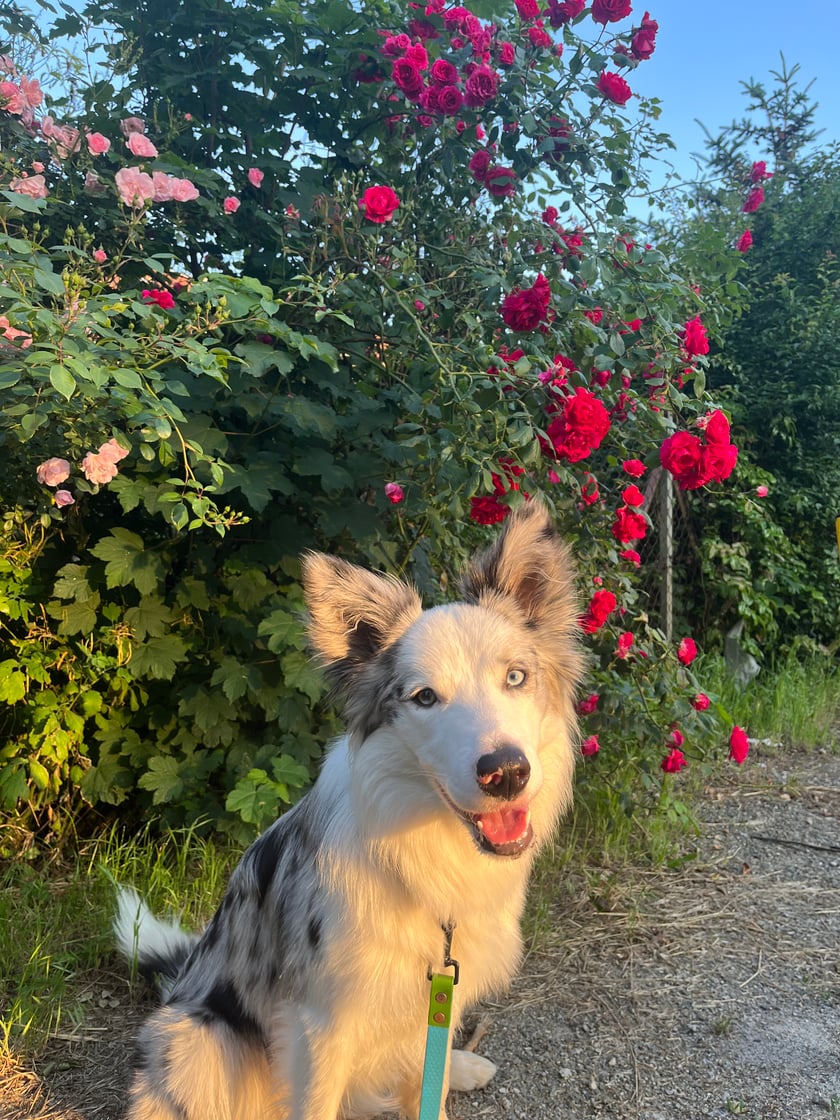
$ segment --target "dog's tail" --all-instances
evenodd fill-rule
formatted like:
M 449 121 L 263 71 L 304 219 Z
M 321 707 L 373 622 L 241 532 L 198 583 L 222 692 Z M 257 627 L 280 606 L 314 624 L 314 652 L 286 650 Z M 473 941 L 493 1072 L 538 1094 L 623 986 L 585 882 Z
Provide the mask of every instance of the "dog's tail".
M 133 888 L 121 886 L 117 887 L 117 911 L 112 926 L 119 951 L 147 980 L 158 988 L 161 996 L 165 996 L 177 977 L 184 963 L 198 940 L 198 935 L 185 932 L 177 922 L 157 918 Z

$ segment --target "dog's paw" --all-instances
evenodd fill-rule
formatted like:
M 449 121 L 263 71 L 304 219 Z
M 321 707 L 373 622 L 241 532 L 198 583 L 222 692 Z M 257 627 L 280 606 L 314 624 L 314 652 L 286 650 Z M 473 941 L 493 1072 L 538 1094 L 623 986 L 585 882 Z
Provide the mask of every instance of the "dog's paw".
M 497 1071 L 496 1065 L 489 1060 L 472 1052 L 457 1049 L 452 1051 L 450 1070 L 450 1088 L 455 1091 L 469 1091 L 483 1087 L 490 1081 Z

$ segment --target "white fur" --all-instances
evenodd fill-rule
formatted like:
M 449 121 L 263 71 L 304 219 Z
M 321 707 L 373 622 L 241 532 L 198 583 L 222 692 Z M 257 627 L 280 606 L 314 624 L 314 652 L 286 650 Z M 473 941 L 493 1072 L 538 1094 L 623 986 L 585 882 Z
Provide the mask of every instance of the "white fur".
M 323 556 L 308 557 L 305 570 L 312 640 L 324 664 L 345 691 L 348 733 L 331 748 L 314 789 L 250 847 L 234 874 L 222 905 L 199 942 L 152 915 L 133 891 L 122 890 L 115 926 L 119 948 L 143 969 L 163 974 L 165 1006 L 152 1017 L 141 1036 L 141 1064 L 132 1089 L 131 1120 L 348 1120 L 388 1109 L 417 1120 L 428 1002 L 428 969 L 443 969 L 444 924 L 455 923 L 452 954 L 461 964 L 453 1011 L 453 1028 L 476 1000 L 508 986 L 522 954 L 519 925 L 531 862 L 570 799 L 574 752 L 573 688 L 581 667 L 574 642 L 577 626 L 568 555 L 550 531 L 545 510 L 534 505 L 511 517 L 499 541 L 467 571 L 462 602 L 423 611 L 412 588 Z M 456 1050 L 447 1073 L 452 1089 L 483 1087 L 496 1070 L 485 1058 Z M 528 810 L 533 837 L 519 828 Z

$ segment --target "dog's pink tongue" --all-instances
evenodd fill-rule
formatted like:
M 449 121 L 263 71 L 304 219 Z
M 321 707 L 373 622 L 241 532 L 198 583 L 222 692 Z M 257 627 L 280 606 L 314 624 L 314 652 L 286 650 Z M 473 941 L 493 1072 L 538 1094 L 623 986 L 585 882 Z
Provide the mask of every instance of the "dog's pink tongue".
M 527 832 L 530 821 L 530 814 L 527 809 L 506 807 L 492 813 L 483 814 L 479 816 L 483 833 L 491 843 L 497 846 L 516 842 L 523 838 Z

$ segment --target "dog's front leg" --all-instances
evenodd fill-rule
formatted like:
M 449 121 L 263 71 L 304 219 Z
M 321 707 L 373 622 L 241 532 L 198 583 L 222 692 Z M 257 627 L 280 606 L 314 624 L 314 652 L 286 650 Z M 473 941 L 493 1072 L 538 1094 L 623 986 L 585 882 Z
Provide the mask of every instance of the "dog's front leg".
M 334 1025 L 325 1020 L 325 1016 L 301 1008 L 293 1027 L 283 1032 L 285 1036 L 278 1077 L 286 1086 L 284 1120 L 338 1120 L 348 1081 L 349 1067 Z

